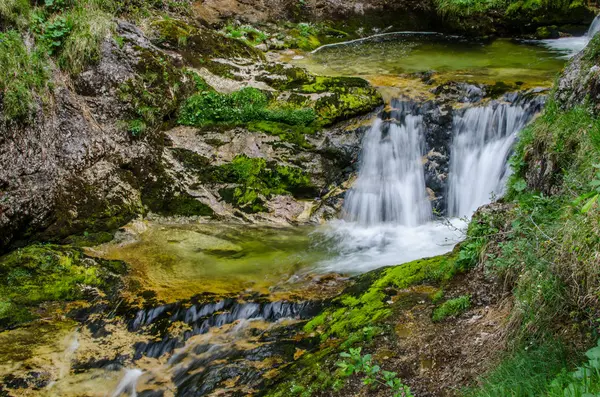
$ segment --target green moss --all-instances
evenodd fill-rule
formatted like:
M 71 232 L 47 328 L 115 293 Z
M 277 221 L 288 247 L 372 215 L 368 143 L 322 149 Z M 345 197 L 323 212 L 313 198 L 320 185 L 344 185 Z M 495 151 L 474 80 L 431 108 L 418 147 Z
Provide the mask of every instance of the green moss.
M 181 190 L 173 179 L 163 168 L 160 167 L 152 171 L 150 179 L 143 185 L 142 192 L 142 204 L 151 211 L 158 214 L 166 216 L 180 215 L 181 216 L 214 216 L 214 211 L 207 205 L 201 202 L 186 192 Z M 180 158 L 186 156 L 181 152 L 179 153 Z M 192 159 L 188 161 L 196 161 Z
M 237 185 L 231 192 L 227 192 L 231 202 L 243 210 L 251 213 L 265 211 L 264 200 L 280 194 L 291 194 L 298 197 L 314 194 L 314 189 L 308 175 L 300 168 L 267 163 L 263 158 L 250 158 L 244 155 L 237 155 L 232 162 L 215 168 L 213 172 L 214 179 L 218 179 L 222 182 L 233 183 Z
M 400 290 L 427 280 L 436 282 L 447 280 L 460 270 L 456 267 L 456 252 L 447 255 L 419 260 L 394 267 L 388 268 L 377 274 L 375 280 L 367 280 L 370 285 L 367 289 L 360 293 L 350 292 L 336 300 L 339 306 L 328 309 L 323 313 L 307 323 L 303 329 L 307 332 L 313 332 L 317 329 L 323 340 L 333 336 L 343 338 L 363 327 L 374 324 L 391 314 L 391 309 L 386 302 L 389 292 L 389 288 Z M 362 277 L 372 277 L 368 275 L 357 278 L 360 285 Z
M 117 273 L 122 274 L 126 270 L 123 263 L 115 261 L 107 261 L 87 258 L 81 251 L 73 248 L 50 245 L 33 245 L 15 251 L 0 258 L 0 327 L 4 328 L 18 325 L 36 318 L 36 306 L 43 302 L 76 300 L 84 298 L 82 286 L 90 286 L 107 290 L 118 281 Z
M 289 67 L 289 65 L 278 63 L 276 64 L 269 64 L 265 66 L 265 72 L 269 73 L 258 77 L 257 80 L 265 82 L 274 88 L 279 90 L 290 89 L 296 89 L 313 83 L 318 79 L 306 71 L 305 69 L 297 67 Z
M 315 105 L 315 110 L 320 121 L 324 125 L 330 125 L 336 122 L 348 119 L 371 111 L 384 103 L 380 93 L 372 87 L 364 88 L 353 87 L 348 89 L 343 92 L 337 92 L 331 95 L 320 98 Z
M 126 122 L 127 129 L 133 136 L 138 137 L 161 124 L 165 118 L 177 110 L 182 99 L 200 85 L 205 86 L 204 82 L 193 73 L 186 72 L 174 66 L 170 60 L 157 53 L 147 49 L 138 48 L 140 60 L 136 66 L 137 75 L 119 87 L 119 99 L 126 104 L 131 110 L 132 119 Z
M 313 126 L 306 127 L 302 126 L 295 126 L 281 123 L 266 121 L 256 121 L 254 122 L 250 122 L 247 127 L 250 131 L 259 132 L 263 132 L 274 136 L 278 136 L 282 141 L 291 143 L 305 149 L 311 149 L 314 147 L 306 142 L 306 135 L 314 134 L 317 129 Z
M 264 60 L 264 55 L 259 51 L 239 40 L 229 38 L 210 30 L 189 25 L 181 20 L 168 18 L 164 18 L 159 20 L 153 21 L 151 25 L 157 33 L 157 38 L 156 43 L 161 46 L 169 48 L 178 48 L 188 66 L 201 67 L 207 62 L 214 59 L 245 59 L 255 61 L 260 61 Z
M 340 384 L 340 376 L 334 365 L 338 358 L 338 353 L 356 345 L 368 343 L 384 328 L 376 326 L 396 311 L 406 306 L 415 304 L 415 296 L 408 296 L 404 299 L 400 298 L 392 306 L 388 302 L 391 296 L 397 295 L 399 291 L 427 281 L 437 283 L 447 281 L 460 270 L 456 265 L 457 252 L 445 255 L 418 260 L 402 265 L 377 270 L 357 277 L 353 286 L 349 288 L 320 314 L 305 324 L 303 330 L 310 335 L 318 335 L 322 343 L 316 352 L 302 356 L 288 372 L 295 375 L 279 379 L 280 383 L 268 390 L 267 396 L 310 396 L 317 392 L 327 395 Z

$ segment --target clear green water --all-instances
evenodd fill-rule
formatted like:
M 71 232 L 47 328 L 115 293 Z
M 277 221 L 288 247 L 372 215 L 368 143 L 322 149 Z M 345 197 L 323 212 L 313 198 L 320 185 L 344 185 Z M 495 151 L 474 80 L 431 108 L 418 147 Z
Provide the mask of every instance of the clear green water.
M 524 82 L 534 85 L 548 85 L 565 64 L 562 52 L 529 42 L 521 42 L 508 39 L 500 39 L 492 41 L 470 41 L 456 37 L 450 37 L 439 35 L 404 35 L 391 36 L 355 43 L 322 48 L 313 54 L 308 54 L 304 59 L 292 61 L 297 65 L 305 67 L 316 74 L 363 76 L 407 74 L 435 70 L 440 78 L 449 80 L 482 81 L 486 82 L 501 81 L 508 83 Z
M 139 290 L 149 289 L 156 292 L 160 300 L 171 301 L 188 298 L 198 293 L 235 294 L 247 291 L 270 293 L 273 286 L 287 283 L 293 275 L 325 258 L 328 254 L 316 245 L 311 233 L 314 227 L 293 227 L 281 228 L 218 224 L 193 224 L 188 225 L 148 223 L 132 242 L 120 243 L 110 243 L 94 250 L 93 254 L 112 259 L 124 260 L 132 266 L 132 285 Z

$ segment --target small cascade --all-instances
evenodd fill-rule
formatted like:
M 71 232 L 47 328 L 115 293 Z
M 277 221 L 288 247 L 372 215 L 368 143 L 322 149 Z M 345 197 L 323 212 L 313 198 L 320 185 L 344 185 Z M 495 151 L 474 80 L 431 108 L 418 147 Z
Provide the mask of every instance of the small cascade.
M 469 216 L 482 205 L 490 202 L 492 198 L 500 196 L 504 193 L 504 189 L 509 172 L 508 161 L 517 134 L 531 119 L 539 109 L 535 104 L 515 105 L 494 103 L 489 106 L 468 108 L 460 115 L 455 115 L 453 122 L 453 140 L 451 145 L 448 196 L 448 215 L 455 217 Z
M 564 53 L 564 58 L 570 58 L 578 53 L 587 46 L 587 45 L 591 40 L 600 30 L 600 14 L 592 22 L 585 35 L 581 36 L 567 37 L 563 37 L 556 39 L 551 39 L 541 40 L 541 43 L 550 49 L 557 50 Z
M 365 226 L 372 226 L 385 223 L 409 226 L 418 226 L 431 218 L 431 207 L 426 191 L 422 160 L 423 150 L 423 119 L 421 115 L 414 114 L 408 105 L 400 102 L 402 108 L 392 113 L 397 119 L 386 121 L 378 119 L 364 137 L 358 178 L 347 194 L 344 207 L 346 220 Z
M 597 32 L 598 33 L 600 30 L 600 15 L 597 15 L 591 24 L 586 35 L 589 39 L 593 38 Z
M 140 343 L 136 344 L 135 358 L 138 359 L 144 356 L 157 358 L 178 348 L 183 346 L 187 340 L 193 336 L 208 333 L 212 328 L 216 328 L 239 321 L 252 320 L 261 320 L 267 322 L 275 322 L 285 318 L 294 319 L 306 319 L 316 315 L 320 307 L 319 302 L 290 302 L 282 301 L 262 303 L 248 302 L 241 303 L 231 299 L 226 299 L 214 303 L 196 304 L 187 307 L 177 303 L 138 311 L 137 316 L 129 323 L 129 330 L 133 332 L 138 331 L 143 327 L 154 327 L 160 331 L 161 324 L 171 324 L 175 322 L 182 322 L 190 326 L 190 330 L 178 337 L 166 336 L 155 342 Z
M 112 395 L 112 397 L 120 397 L 124 394 L 130 397 L 137 397 L 136 389 L 137 385 L 139 379 L 143 373 L 143 371 L 136 369 L 128 369 L 119 383 L 115 391 Z

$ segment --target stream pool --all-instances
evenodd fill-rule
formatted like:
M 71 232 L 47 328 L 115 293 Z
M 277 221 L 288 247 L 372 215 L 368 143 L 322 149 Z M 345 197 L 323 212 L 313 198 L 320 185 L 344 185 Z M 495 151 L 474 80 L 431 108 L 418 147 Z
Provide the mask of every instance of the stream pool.
M 485 83 L 503 82 L 509 84 L 526 84 L 532 86 L 548 86 L 565 64 L 565 59 L 586 39 L 576 38 L 570 42 L 557 40 L 533 41 L 522 41 L 507 39 L 485 40 L 474 41 L 455 36 L 448 36 L 437 34 L 396 33 L 353 42 L 322 47 L 300 59 L 291 60 L 297 65 L 304 67 L 316 74 L 358 76 L 369 78 L 374 76 L 408 74 L 432 71 L 436 72 L 437 79 L 443 81 L 473 81 Z

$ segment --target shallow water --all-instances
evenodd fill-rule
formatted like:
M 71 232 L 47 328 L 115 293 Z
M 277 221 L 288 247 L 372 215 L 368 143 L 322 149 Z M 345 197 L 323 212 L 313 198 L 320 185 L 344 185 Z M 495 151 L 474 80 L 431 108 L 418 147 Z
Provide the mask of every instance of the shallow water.
M 220 295 L 236 295 L 244 293 L 260 293 L 279 299 L 305 288 L 304 281 L 320 274 L 331 273 L 357 274 L 382 266 L 401 264 L 411 260 L 447 252 L 459 241 L 462 235 L 457 229 L 463 225 L 454 221 L 452 223 L 432 222 L 415 227 L 387 224 L 366 227 L 353 222 L 335 221 L 322 226 L 266 227 L 232 224 L 175 224 L 145 223 L 143 228 L 125 241 L 108 243 L 90 252 L 103 258 L 124 260 L 132 266 L 131 284 L 135 294 L 148 289 L 154 291 L 158 300 L 169 302 L 190 298 L 198 293 L 210 293 Z
M 124 260 L 132 266 L 131 284 L 139 290 L 148 289 L 156 292 L 158 299 L 168 302 L 189 298 L 197 294 L 204 293 L 223 295 L 239 294 L 247 290 L 268 295 L 272 286 L 286 283 L 297 272 L 310 266 L 326 257 L 328 253 L 315 244 L 311 234 L 315 228 L 309 226 L 293 227 L 266 227 L 217 223 L 177 224 L 145 223 L 141 229 L 125 241 L 110 243 L 95 249 L 90 253 L 110 259 Z
M 293 62 L 317 74 L 363 76 L 406 74 L 429 71 L 436 71 L 442 80 L 494 82 L 501 81 L 508 83 L 524 82 L 533 85 L 548 85 L 564 65 L 565 51 L 551 48 L 540 43 L 501 39 L 490 41 L 474 41 L 456 37 L 431 34 L 400 33 L 352 43 L 323 47 L 301 59 Z

